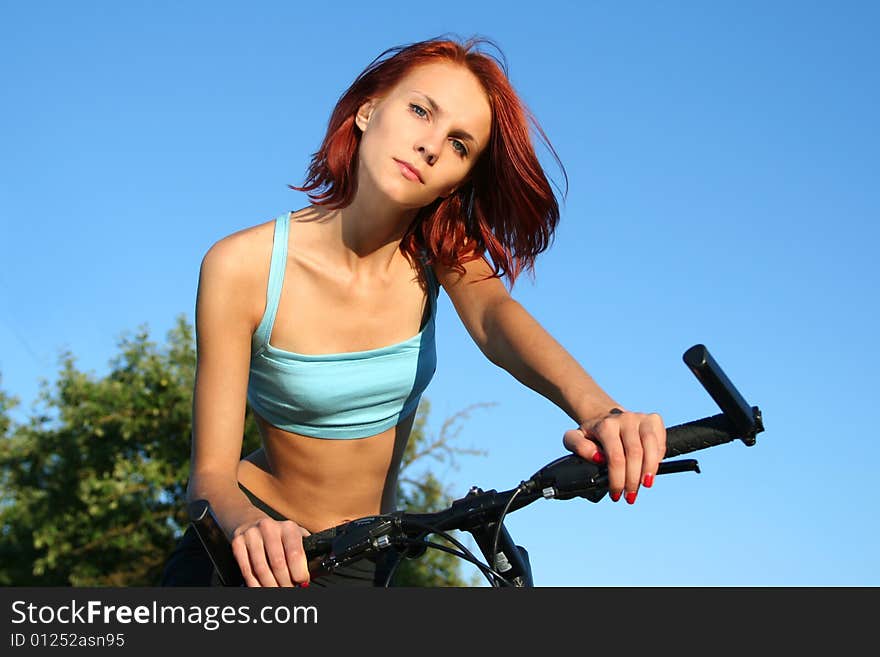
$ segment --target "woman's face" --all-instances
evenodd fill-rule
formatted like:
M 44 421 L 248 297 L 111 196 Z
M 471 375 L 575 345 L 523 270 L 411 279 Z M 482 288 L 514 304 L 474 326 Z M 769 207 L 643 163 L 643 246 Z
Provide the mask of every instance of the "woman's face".
M 357 112 L 356 123 L 363 133 L 359 149 L 358 172 L 359 185 L 367 180 L 397 204 L 407 208 L 422 208 L 438 198 L 453 193 L 473 167 L 487 144 L 491 126 L 491 111 L 487 95 L 476 77 L 464 67 L 449 62 L 438 62 L 414 68 L 385 96 L 365 102 Z M 407 163 L 418 172 L 416 176 L 411 173 L 403 162 Z

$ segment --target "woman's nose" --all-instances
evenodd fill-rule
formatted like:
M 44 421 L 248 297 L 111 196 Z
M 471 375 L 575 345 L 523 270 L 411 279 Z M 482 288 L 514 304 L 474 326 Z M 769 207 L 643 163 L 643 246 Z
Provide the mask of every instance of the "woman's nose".
M 418 151 L 429 165 L 433 165 L 437 158 L 435 150 L 429 146 L 422 145 L 418 147 Z

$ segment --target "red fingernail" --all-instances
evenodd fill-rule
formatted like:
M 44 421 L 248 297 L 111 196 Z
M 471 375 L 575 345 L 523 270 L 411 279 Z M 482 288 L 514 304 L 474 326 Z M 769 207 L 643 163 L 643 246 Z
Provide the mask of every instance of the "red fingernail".
M 309 586 L 310 582 L 311 581 L 306 581 L 302 583 L 301 582 L 301 587 L 306 588 Z
M 614 492 L 612 491 L 609 493 L 611 498 L 613 502 L 618 502 L 621 496 L 621 492 Z
M 643 483 L 645 487 L 649 488 L 653 485 L 654 479 L 654 474 L 650 473 L 646 473 L 643 478 Z
M 630 504 L 634 503 L 637 495 L 637 491 L 632 491 L 634 492 L 627 492 L 625 497 L 626 501 Z
M 606 460 L 604 456 L 601 452 L 597 451 L 592 457 L 592 461 L 597 464 L 605 464 Z

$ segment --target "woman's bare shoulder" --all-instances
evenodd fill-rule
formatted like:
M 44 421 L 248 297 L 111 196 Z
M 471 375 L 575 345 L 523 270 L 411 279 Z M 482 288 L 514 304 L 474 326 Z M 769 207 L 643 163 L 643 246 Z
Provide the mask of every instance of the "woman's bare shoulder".
M 228 283 L 235 283 L 246 286 L 268 276 L 273 240 L 275 219 L 267 221 L 236 231 L 219 239 L 211 245 L 203 257 L 201 265 L 201 277 L 221 278 Z
M 211 245 L 204 258 L 225 259 L 246 259 L 255 255 L 257 251 L 267 246 L 271 249 L 275 219 L 244 228 L 220 238 Z
M 266 286 L 268 282 L 275 223 L 274 219 L 236 231 L 219 239 L 210 246 L 204 256 L 200 265 L 197 299 L 197 318 L 202 322 L 216 321 L 228 326 L 230 317 L 241 317 L 248 327 L 256 326 L 264 309 Z

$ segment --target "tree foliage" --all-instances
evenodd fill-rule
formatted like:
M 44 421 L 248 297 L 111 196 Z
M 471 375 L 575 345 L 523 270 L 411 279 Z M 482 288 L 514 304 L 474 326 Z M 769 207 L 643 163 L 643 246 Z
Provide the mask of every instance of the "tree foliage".
M 27 422 L 16 425 L 8 413 L 18 401 L 0 391 L 0 586 L 151 586 L 157 583 L 166 559 L 186 525 L 185 491 L 189 474 L 192 399 L 196 356 L 193 327 L 180 315 L 161 347 L 152 341 L 145 325 L 132 336 L 122 336 L 108 373 L 100 377 L 78 370 L 73 353 L 63 351 L 55 384 L 42 383 L 38 401 Z M 468 451 L 452 447 L 453 425 L 467 415 L 463 412 L 446 423 L 437 438 L 427 436 L 426 427 L 427 401 L 422 402 L 404 458 L 399 489 L 399 504 L 415 510 L 431 510 L 449 502 L 450 498 L 429 468 L 412 477 L 415 464 L 423 464 L 427 456 L 443 462 Z M 403 561 L 394 582 L 410 586 L 463 585 L 458 566 L 448 554 L 430 551 L 423 559 Z M 248 453 L 260 445 L 258 430 L 248 409 L 242 453 Z
M 398 484 L 398 506 L 411 512 L 430 512 L 446 506 L 452 502 L 453 496 L 424 461 L 428 459 L 455 467 L 457 456 L 467 454 L 485 454 L 481 451 L 461 448 L 452 444 L 472 410 L 486 404 L 475 404 L 445 420 L 438 434 L 432 435 L 427 432 L 426 421 L 430 408 L 429 402 L 423 399 L 408 443 L 403 456 Z M 439 550 L 429 550 L 416 559 L 404 559 L 399 566 L 393 581 L 396 586 L 462 586 L 473 585 L 480 580 L 479 574 L 464 580 L 460 569 L 462 562 L 455 556 Z

